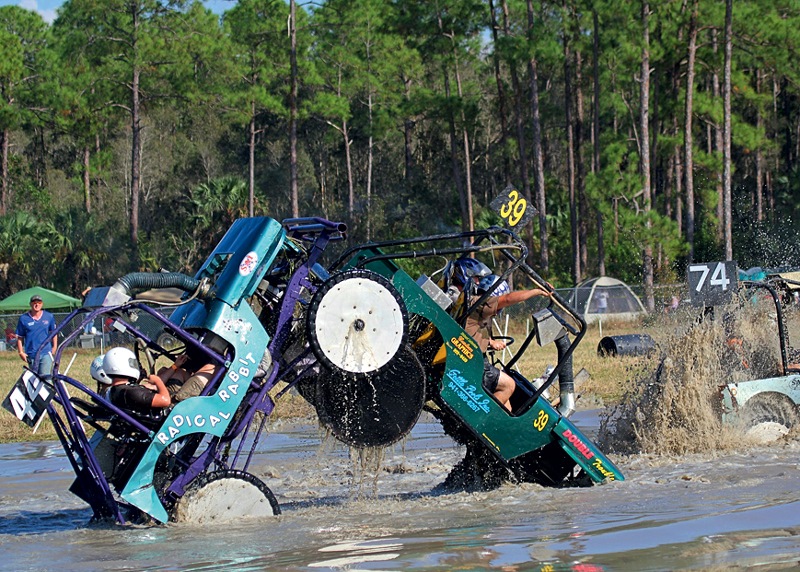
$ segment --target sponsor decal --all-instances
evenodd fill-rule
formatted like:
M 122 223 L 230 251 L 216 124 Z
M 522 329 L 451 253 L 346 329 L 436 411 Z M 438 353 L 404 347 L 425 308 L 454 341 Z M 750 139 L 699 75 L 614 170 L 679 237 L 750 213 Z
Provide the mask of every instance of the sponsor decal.
M 489 414 L 489 400 L 483 392 L 479 390 L 462 376 L 460 370 L 449 370 L 446 375 L 450 380 L 447 385 L 471 410 L 477 412 L 479 410 Z
M 610 480 L 615 480 L 615 474 L 604 466 L 603 462 L 600 458 L 596 457 L 592 462 L 592 466 L 601 474 L 606 478 Z
M 568 429 L 563 432 L 563 437 L 579 451 L 587 460 L 591 460 L 594 456 L 594 454 L 584 442 L 576 435 L 569 429 Z
M 474 341 L 466 337 L 462 334 L 457 337 L 453 337 L 449 340 L 449 344 L 455 354 L 465 363 L 471 359 L 472 359 L 475 354 L 475 348 Z
M 257 252 L 251 251 L 245 256 L 240 264 L 239 269 L 239 274 L 242 276 L 247 276 L 252 273 L 258 263 L 259 258 Z
M 238 336 L 243 343 L 247 340 L 248 336 L 253 329 L 253 324 L 240 318 L 235 319 L 226 319 L 221 322 L 220 327 L 220 331 L 225 332 L 230 332 Z

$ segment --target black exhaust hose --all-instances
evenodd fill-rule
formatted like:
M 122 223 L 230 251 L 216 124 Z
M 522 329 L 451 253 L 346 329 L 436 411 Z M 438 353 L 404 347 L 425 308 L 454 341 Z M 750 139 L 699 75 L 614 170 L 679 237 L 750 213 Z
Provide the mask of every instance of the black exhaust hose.
M 559 383 L 560 393 L 574 393 L 574 380 L 572 354 L 564 360 L 564 364 L 559 373 Z M 571 346 L 567 335 L 563 335 L 554 341 L 557 348 L 558 358 L 560 362 Z
M 124 290 L 127 295 L 132 295 L 133 290 L 137 288 L 142 288 L 146 289 L 155 288 L 168 288 L 172 287 L 180 289 L 187 292 L 193 292 L 200 284 L 200 280 L 194 278 L 184 274 L 175 272 L 159 273 L 136 272 L 131 273 L 119 278 L 114 287 L 119 290 Z

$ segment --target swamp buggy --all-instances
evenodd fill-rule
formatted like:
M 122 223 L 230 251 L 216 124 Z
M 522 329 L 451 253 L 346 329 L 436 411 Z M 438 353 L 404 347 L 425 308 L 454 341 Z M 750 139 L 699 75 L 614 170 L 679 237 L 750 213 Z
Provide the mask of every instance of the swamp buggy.
M 249 470 L 268 418 L 282 396 L 295 387 L 315 408 L 321 421 L 340 441 L 357 448 L 387 446 L 408 434 L 424 409 L 434 414 L 449 435 L 466 446 L 467 455 L 444 484 L 456 486 L 474 478 L 489 486 L 506 479 L 559 487 L 624 479 L 612 462 L 568 419 L 575 405 L 571 355 L 584 334 L 585 322 L 555 293 L 532 317 L 535 325 L 503 367 L 517 382 L 510 413 L 482 387 L 483 355 L 461 326 L 469 311 L 485 301 L 492 291 L 462 301 L 462 311 L 451 316 L 441 288 L 425 275 L 415 281 L 399 264 L 462 256 L 496 256 L 504 269 L 502 279 L 514 275 L 552 290 L 524 261 L 528 250 L 512 229 L 498 228 L 368 244 L 347 249 L 336 261 L 325 267 L 321 257 L 330 243 L 345 239 L 346 225 L 318 218 L 276 220 L 262 217 L 237 219 L 194 276 L 177 273 L 132 273 L 108 287 L 95 287 L 54 333 L 60 340 L 51 376 L 39 376 L 27 368 L 2 405 L 31 427 L 48 414 L 76 475 L 70 490 L 91 506 L 95 519 L 112 519 L 122 523 L 148 517 L 160 522 L 279 514 L 280 508 L 272 490 Z M 188 350 L 217 365 L 215 373 L 200 395 L 175 404 L 159 417 L 145 417 L 116 407 L 80 373 L 71 372 L 63 357 L 82 333 L 95 323 L 109 322 L 115 345 L 131 346 L 150 373 Z M 555 366 L 547 378 L 533 384 L 513 367 L 533 343 L 555 347 Z M 172 308 L 154 300 L 151 292 L 169 288 L 183 293 Z M 544 396 L 557 379 L 561 390 L 557 406 Z
M 719 402 L 721 419 L 724 423 L 737 426 L 753 439 L 764 442 L 773 441 L 785 435 L 800 423 L 800 349 L 790 342 L 800 337 L 800 308 L 793 293 L 800 289 L 800 275 L 796 272 L 763 271 L 759 268 L 746 271 L 738 270 L 736 262 L 697 263 L 688 268 L 688 282 L 693 305 L 704 307 L 704 313 L 722 321 L 727 340 L 726 357 L 731 370 L 731 378 L 719 386 Z M 758 325 L 738 323 L 760 319 Z M 750 325 L 749 331 L 743 336 L 741 331 L 745 325 Z

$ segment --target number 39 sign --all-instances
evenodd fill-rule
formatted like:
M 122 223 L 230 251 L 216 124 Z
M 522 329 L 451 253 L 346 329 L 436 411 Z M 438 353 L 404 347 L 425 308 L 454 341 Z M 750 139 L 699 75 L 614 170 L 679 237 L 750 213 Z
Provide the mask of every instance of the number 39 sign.
M 726 303 L 738 288 L 738 273 L 736 261 L 693 264 L 688 267 L 687 278 L 692 304 L 699 306 L 714 306 Z
M 507 227 L 513 230 L 524 227 L 538 212 L 535 207 L 528 202 L 517 189 L 511 186 L 509 186 L 490 203 L 490 207 L 500 215 Z

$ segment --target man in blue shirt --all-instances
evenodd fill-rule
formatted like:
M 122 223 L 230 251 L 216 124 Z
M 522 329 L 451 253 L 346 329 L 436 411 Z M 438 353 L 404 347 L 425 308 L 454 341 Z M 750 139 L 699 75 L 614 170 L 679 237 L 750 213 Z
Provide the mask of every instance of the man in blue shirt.
M 43 375 L 51 375 L 53 366 L 53 356 L 57 347 L 57 336 L 53 337 L 50 350 L 43 349 L 38 356 L 38 369 L 37 366 L 37 352 L 49 335 L 56 327 L 56 322 L 54 317 L 50 312 L 43 310 L 43 301 L 39 295 L 33 295 L 30 300 L 30 310 L 20 316 L 16 329 L 18 353 L 22 360 L 29 364 L 32 369 Z

